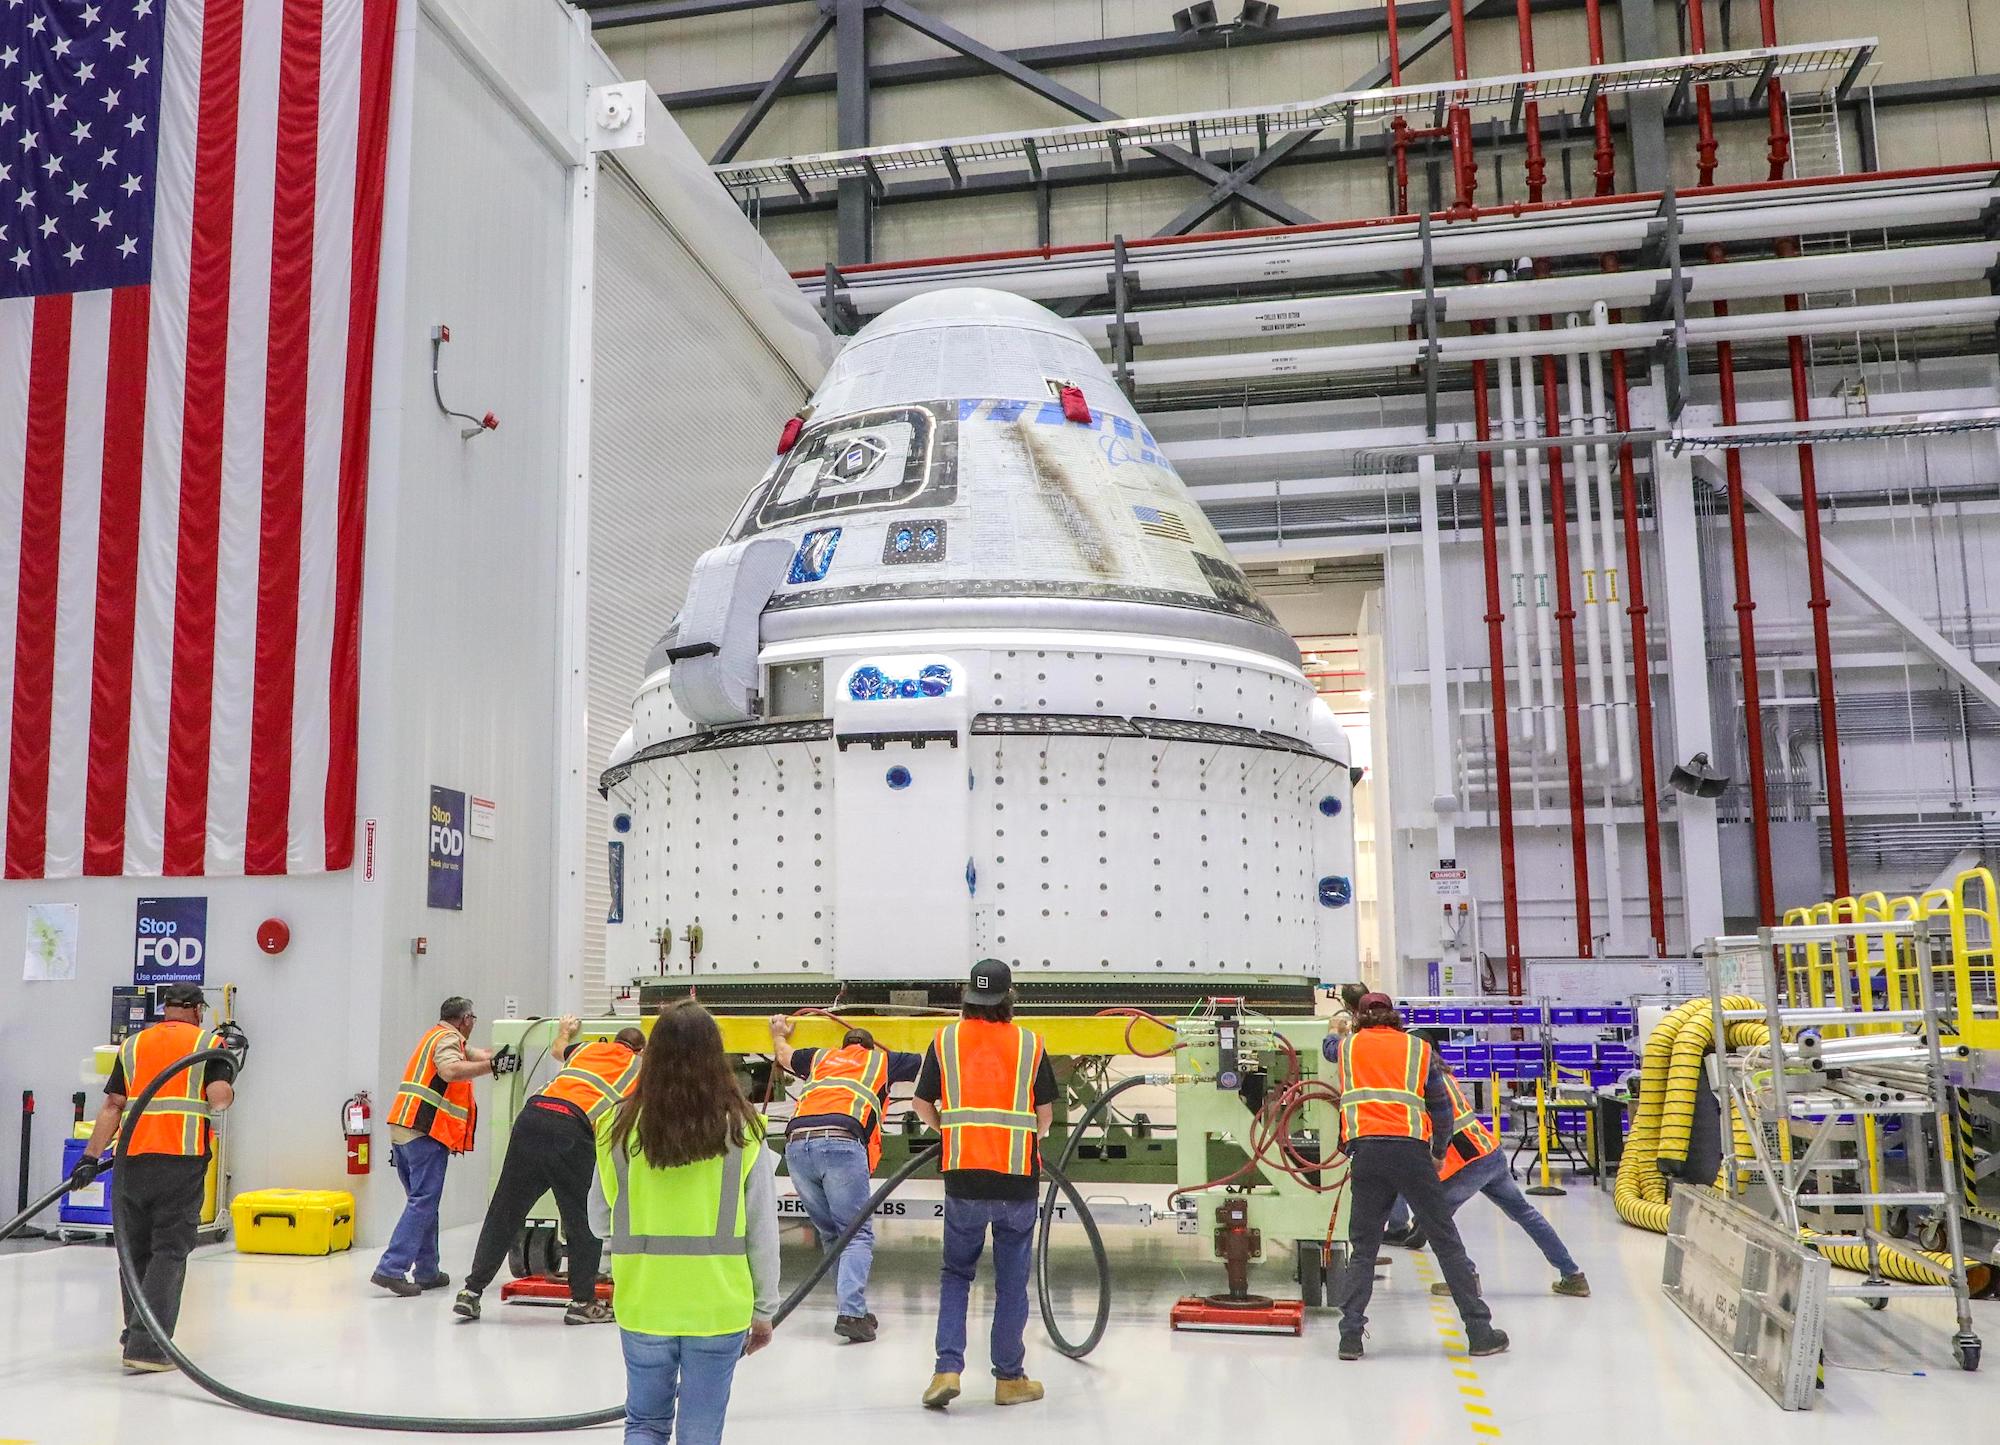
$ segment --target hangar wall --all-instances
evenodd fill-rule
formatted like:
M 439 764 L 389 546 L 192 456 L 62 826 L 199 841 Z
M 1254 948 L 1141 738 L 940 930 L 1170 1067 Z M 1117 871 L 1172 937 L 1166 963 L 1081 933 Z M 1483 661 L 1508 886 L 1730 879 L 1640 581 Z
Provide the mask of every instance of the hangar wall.
M 706 238 L 707 289 L 678 274 L 637 274 L 608 300 L 672 336 L 629 353 L 596 415 L 590 410 L 593 220 L 581 101 L 591 84 L 619 78 L 572 13 L 554 0 L 409 0 L 397 36 L 364 588 L 359 818 L 376 820 L 374 871 L 286 878 L 100 878 L 0 883 L 0 938 L 22 940 L 28 904 L 76 901 L 82 922 L 75 980 L 28 984 L 11 960 L 0 971 L 0 1100 L 33 1090 L 40 1105 L 29 1173 L 35 1192 L 53 1185 L 85 1056 L 107 1036 L 112 985 L 131 981 L 135 899 L 171 893 L 209 898 L 207 979 L 241 986 L 238 1015 L 252 1041 L 251 1064 L 229 1122 L 232 1186 L 354 1187 L 364 1245 L 380 1244 L 401 1205 L 381 1118 L 408 1052 L 446 994 L 471 995 L 486 1026 L 515 999 L 525 1015 L 579 1004 L 585 777 L 583 706 L 595 667 L 629 696 L 639 664 L 597 638 L 654 637 L 666 624 L 650 594 L 627 599 L 620 582 L 658 570 L 668 578 L 719 531 L 831 344 L 796 294 L 760 295 L 759 268 L 776 268 L 723 196 L 685 184 L 686 146 L 655 104 L 649 146 L 626 154 L 627 185 L 663 217 L 713 205 L 729 223 Z M 496 837 L 468 839 L 462 912 L 426 906 L 428 789 L 435 783 L 495 801 Z M 751 361 L 707 369 L 746 416 L 741 445 L 714 465 L 655 465 L 645 440 L 665 427 L 686 438 L 713 423 L 714 401 L 693 384 L 704 344 Z M 663 541 L 608 557 L 595 617 L 585 617 L 586 583 L 603 541 L 582 529 L 597 458 L 635 529 Z M 344 1175 L 336 1106 L 363 1087 L 376 1098 L 375 1173 L 363 1180 Z M 466 441 L 432 399 L 430 328 L 449 325 L 439 385 L 454 409 L 498 415 L 500 428 Z M 446 1222 L 475 1219 L 486 1193 L 485 1145 L 451 1173 Z M 288 921 L 293 942 L 275 959 L 256 950 L 253 930 L 267 916 Z M 0 1178 L 14 1179 L 19 1137 L 11 1122 L 0 1130 Z

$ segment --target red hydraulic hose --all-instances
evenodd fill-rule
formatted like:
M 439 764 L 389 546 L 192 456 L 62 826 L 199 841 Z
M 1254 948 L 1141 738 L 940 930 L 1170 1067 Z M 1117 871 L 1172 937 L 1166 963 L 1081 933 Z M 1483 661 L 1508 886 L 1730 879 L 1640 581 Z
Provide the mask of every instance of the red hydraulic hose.
M 1767 777 L 1761 711 L 1760 680 L 1740 450 L 1728 448 L 1725 457 L 1741 681 L 1745 715 L 1746 751 L 1760 924 L 1772 927 L 1776 922 Z M 1722 425 L 1736 426 L 1738 413 L 1732 344 L 1727 341 L 1716 344 Z M 1727 302 L 1716 302 L 1713 312 L 1720 317 L 1728 314 Z M 1720 245 L 1710 248 L 1709 260 L 1720 260 Z
M 1475 208 L 1477 165 L 1473 143 L 1468 108 L 1462 99 L 1450 107 L 1449 121 L 1456 182 L 1456 191 L 1451 212 L 1457 215 L 1469 214 Z M 1450 0 L 1449 12 L 1454 79 L 1463 82 L 1469 78 L 1464 0 Z
M 1658 781 L 1653 739 L 1652 686 L 1645 593 L 1633 448 L 1626 442 L 1618 451 L 1628 612 L 1632 641 L 1635 729 L 1637 736 L 1650 929 L 1658 956 L 1666 956 L 1667 946 Z M 1622 434 L 1632 430 L 1627 367 L 1624 351 L 1613 349 L 1610 358 L 1615 428 Z
M 1769 121 L 1768 157 L 1769 161 L 1769 180 L 1783 180 L 1790 156 L 1786 112 L 1781 83 L 1774 77 L 1767 86 L 1767 102 Z M 1774 0 L 1759 0 L 1761 42 L 1766 48 L 1778 46 Z
M 1525 176 L 1527 198 L 1532 204 L 1542 201 L 1546 175 L 1546 162 L 1543 150 L 1538 102 L 1530 88 L 1524 101 L 1522 113 L 1526 139 Z M 1536 69 L 1531 8 L 1531 0 L 1516 0 L 1517 26 L 1522 73 L 1533 73 Z
M 1615 151 L 1613 142 L 1609 99 L 1600 93 L 1595 102 L 1594 124 L 1595 130 L 1595 194 L 1603 196 L 1612 194 L 1615 188 Z M 1586 19 L 1590 65 L 1599 66 L 1605 64 L 1605 55 L 1600 0 L 1586 0 Z
M 1508 996 L 1518 996 L 1523 985 L 1515 853 L 1514 816 L 1506 677 L 1506 652 L 1502 629 L 1504 618 L 1498 553 L 1495 484 L 1490 451 L 1482 445 L 1477 458 L 1489 665 L 1490 674 L 1502 898 Z M 1483 445 L 1492 438 L 1487 362 L 1476 359 L 1472 364 L 1472 387 L 1476 436 Z M 1479 268 L 1470 268 L 1467 281 L 1476 285 L 1483 277 Z M 1476 323 L 1474 330 L 1485 330 L 1485 323 Z
M 1695 87 L 1695 98 L 1697 129 L 1697 145 L 1698 187 L 1713 185 L 1718 149 L 1714 130 L 1712 100 L 1709 85 L 1702 84 Z M 1698 56 L 1706 53 L 1705 20 L 1703 10 L 1704 0 L 1688 0 L 1687 10 L 1691 52 Z
M 1549 480 L 1549 504 L 1553 533 L 1551 570 L 1554 574 L 1563 700 L 1578 957 L 1594 957 L 1580 727 L 1574 623 L 1575 615 L 1569 569 L 1570 558 L 1564 462 L 1560 449 L 1550 448 L 1546 458 Z M 1544 354 L 1542 364 L 1544 435 L 1554 437 L 1562 434 L 1561 406 L 1554 355 Z M 1543 330 L 1553 329 L 1552 317 L 1542 317 Z

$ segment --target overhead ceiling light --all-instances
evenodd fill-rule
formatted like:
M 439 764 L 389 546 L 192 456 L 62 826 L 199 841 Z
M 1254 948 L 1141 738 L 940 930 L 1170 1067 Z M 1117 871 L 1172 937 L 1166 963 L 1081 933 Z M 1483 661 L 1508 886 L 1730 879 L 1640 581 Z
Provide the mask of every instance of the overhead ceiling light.
M 1176 36 L 1192 35 L 1215 27 L 1220 23 L 1215 5 L 1207 0 L 1197 0 L 1197 2 L 1175 12 L 1172 18 Z
M 1706 799 L 1716 798 L 1728 790 L 1732 780 L 1714 768 L 1707 752 L 1696 752 L 1688 762 L 1675 766 L 1670 774 L 1669 783 L 1676 791 Z

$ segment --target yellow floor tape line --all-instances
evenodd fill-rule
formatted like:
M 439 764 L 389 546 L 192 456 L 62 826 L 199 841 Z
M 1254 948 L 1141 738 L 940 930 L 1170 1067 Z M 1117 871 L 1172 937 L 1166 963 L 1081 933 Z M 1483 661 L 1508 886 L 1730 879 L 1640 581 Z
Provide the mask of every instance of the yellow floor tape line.
M 1461 1382 L 1457 1387 L 1468 1427 L 1472 1434 L 1482 1440 L 1499 1439 L 1502 1433 L 1499 1427 L 1492 1423 L 1493 1409 L 1482 1402 L 1486 1396 L 1477 1369 L 1471 1366 L 1462 1324 L 1453 1308 L 1448 1308 L 1443 1300 L 1432 1297 L 1433 1323 L 1452 1366 L 1452 1374 Z M 1429 1254 L 1419 1253 L 1416 1257 L 1416 1273 L 1426 1293 L 1439 1276 Z

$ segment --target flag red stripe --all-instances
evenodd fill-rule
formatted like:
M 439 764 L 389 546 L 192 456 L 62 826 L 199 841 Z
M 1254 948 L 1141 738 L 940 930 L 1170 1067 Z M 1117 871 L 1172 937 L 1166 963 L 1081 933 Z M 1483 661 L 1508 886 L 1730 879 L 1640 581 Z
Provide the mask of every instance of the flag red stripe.
M 279 103 L 274 189 L 257 616 L 244 872 L 279 875 L 287 870 L 306 432 L 307 363 L 310 350 L 323 0 L 285 0 L 280 60 Z
M 12 706 L 10 774 L 6 828 L 6 877 L 42 877 L 46 854 L 52 692 L 55 661 L 72 310 L 70 294 L 42 296 L 35 302 L 28 385 Z
M 396 0 L 364 0 L 360 92 L 350 273 L 351 287 L 337 521 L 336 577 L 329 690 L 329 758 L 325 811 L 326 868 L 347 869 L 353 861 L 359 712 L 360 599 L 363 570 L 373 372 L 381 245 L 384 180 L 389 138 L 389 111 L 395 38 Z
M 151 292 L 148 286 L 114 289 L 111 300 L 99 530 L 88 753 L 87 757 L 83 870 L 88 875 L 116 876 L 123 873 L 143 464 L 145 410 Z
M 201 72 L 197 116 L 171 686 L 162 873 L 171 876 L 199 876 L 205 866 L 220 514 L 243 13 L 243 0 L 209 0 L 203 15 Z

